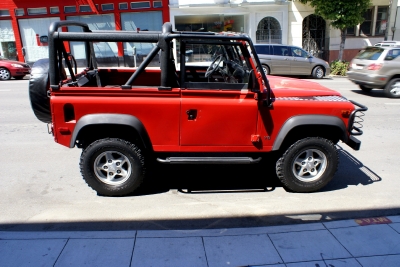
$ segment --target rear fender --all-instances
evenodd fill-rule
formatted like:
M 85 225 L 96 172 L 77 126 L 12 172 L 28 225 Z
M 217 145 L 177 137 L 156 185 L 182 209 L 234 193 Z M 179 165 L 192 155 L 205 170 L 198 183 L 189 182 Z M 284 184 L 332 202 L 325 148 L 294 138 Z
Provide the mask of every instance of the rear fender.
M 98 114 L 92 114 L 86 115 L 80 118 L 75 127 L 70 141 L 70 148 L 73 148 L 75 146 L 77 138 L 80 132 L 83 128 L 88 126 L 105 125 L 109 124 L 110 125 L 116 125 L 127 126 L 133 128 L 138 134 L 142 142 L 145 149 L 148 149 L 152 147 L 151 144 L 150 139 L 146 130 L 144 126 L 140 120 L 134 116 L 125 114 L 117 114 L 102 113 Z

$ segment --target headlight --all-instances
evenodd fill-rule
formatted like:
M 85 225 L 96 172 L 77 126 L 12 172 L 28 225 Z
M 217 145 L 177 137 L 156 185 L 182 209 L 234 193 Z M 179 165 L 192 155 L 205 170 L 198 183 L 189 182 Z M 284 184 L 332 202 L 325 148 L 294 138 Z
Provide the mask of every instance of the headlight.
M 16 68 L 24 68 L 22 65 L 18 64 L 12 64 L 10 65 Z

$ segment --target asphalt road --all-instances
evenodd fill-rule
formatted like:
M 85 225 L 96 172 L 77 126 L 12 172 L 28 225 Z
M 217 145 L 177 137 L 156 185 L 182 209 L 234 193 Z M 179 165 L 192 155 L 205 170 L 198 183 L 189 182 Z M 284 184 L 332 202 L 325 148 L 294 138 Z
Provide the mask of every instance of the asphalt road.
M 398 161 L 399 157 L 400 99 L 386 99 L 382 91 L 374 90 L 368 95 L 363 94 L 359 89 L 345 78 L 318 80 L 306 79 L 339 91 L 346 97 L 368 106 L 364 124 L 364 134 L 358 138 L 362 141 L 361 151 L 354 151 L 339 142 L 340 158 L 339 169 L 332 182 L 320 192 L 308 194 L 291 193 L 284 190 L 276 179 L 274 171 L 266 165 L 252 166 L 161 166 L 155 170 L 141 191 L 134 195 L 125 197 L 101 197 L 87 186 L 81 177 L 79 170 L 80 149 L 69 149 L 55 143 L 45 124 L 37 120 L 30 107 L 27 80 L 0 81 L 0 173 L 0 230 L 111 230 L 134 229 L 193 229 L 206 228 L 249 227 L 323 221 L 340 219 L 400 214 L 400 201 L 398 190 L 400 186 Z

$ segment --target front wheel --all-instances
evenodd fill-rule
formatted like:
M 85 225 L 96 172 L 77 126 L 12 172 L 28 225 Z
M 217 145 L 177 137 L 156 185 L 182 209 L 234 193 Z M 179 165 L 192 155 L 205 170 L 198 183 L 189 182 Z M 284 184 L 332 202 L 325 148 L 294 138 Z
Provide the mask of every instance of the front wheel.
M 0 80 L 9 80 L 11 77 L 10 71 L 5 68 L 0 68 Z
M 337 169 L 339 160 L 337 150 L 332 142 L 326 139 L 317 137 L 310 137 L 298 141 L 292 145 L 276 163 L 276 172 L 278 177 L 285 187 L 294 192 L 313 192 L 318 190 L 325 186 L 333 177 Z
M 386 85 L 384 91 L 386 96 L 392 98 L 399 98 L 400 96 L 400 78 L 394 78 Z
M 312 73 L 312 77 L 316 79 L 322 79 L 324 75 L 324 70 L 321 66 L 317 66 L 313 69 Z
M 124 140 L 113 138 L 107 138 L 98 140 L 89 145 L 82 153 L 80 161 L 81 174 L 88 185 L 100 195 L 113 196 L 120 196 L 130 194 L 139 187 L 143 181 L 145 172 L 144 163 L 144 159 L 140 150 L 134 145 Z

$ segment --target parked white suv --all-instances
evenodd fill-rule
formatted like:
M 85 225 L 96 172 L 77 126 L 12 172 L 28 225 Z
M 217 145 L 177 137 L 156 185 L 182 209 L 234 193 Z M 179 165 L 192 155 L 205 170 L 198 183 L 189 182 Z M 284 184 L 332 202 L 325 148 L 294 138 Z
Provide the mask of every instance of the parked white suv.
M 256 44 L 255 47 L 263 69 L 266 74 L 287 75 L 303 75 L 312 76 L 313 78 L 320 79 L 330 74 L 330 67 L 327 61 L 314 57 L 300 47 L 276 44 Z

